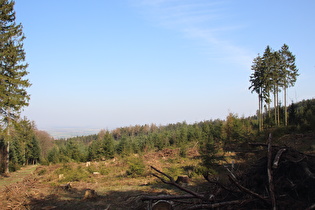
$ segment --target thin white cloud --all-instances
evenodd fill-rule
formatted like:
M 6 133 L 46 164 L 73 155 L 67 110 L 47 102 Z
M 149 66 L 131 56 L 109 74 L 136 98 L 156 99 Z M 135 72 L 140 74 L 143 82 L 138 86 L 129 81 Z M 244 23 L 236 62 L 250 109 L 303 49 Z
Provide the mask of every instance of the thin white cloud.
M 150 17 L 160 25 L 170 29 L 182 32 L 183 35 L 190 38 L 196 39 L 205 43 L 205 48 L 210 49 L 208 51 L 215 50 L 220 59 L 227 59 L 234 63 L 240 64 L 242 66 L 247 67 L 250 65 L 252 58 L 252 53 L 241 47 L 229 40 L 222 37 L 227 33 L 231 34 L 235 31 L 243 29 L 244 25 L 240 23 L 235 23 L 229 13 L 228 1 L 214 1 L 210 2 L 205 0 L 141 0 L 138 5 L 145 10 L 145 14 Z M 209 52 L 208 54 L 213 54 L 213 52 Z

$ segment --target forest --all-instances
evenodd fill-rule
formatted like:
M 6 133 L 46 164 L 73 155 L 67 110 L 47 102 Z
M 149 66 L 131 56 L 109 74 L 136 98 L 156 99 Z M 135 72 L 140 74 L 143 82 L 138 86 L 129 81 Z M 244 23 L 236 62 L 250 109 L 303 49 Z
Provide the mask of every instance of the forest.
M 110 159 L 119 156 L 128 156 L 132 154 L 144 154 L 150 151 L 158 151 L 167 148 L 179 148 L 181 157 L 185 157 L 188 148 L 193 147 L 197 147 L 201 155 L 203 170 L 211 169 L 211 165 L 223 157 L 217 156 L 223 152 L 241 150 L 246 143 L 265 141 L 267 133 L 272 132 L 275 138 L 291 133 L 306 133 L 315 131 L 315 99 L 310 99 L 288 105 L 288 125 L 285 126 L 284 107 L 280 107 L 280 125 L 276 127 L 268 123 L 274 118 L 273 111 L 263 113 L 264 125 L 264 130 L 259 132 L 259 120 L 257 115 L 249 117 L 239 117 L 235 114 L 231 113 L 223 120 L 218 119 L 214 120 L 210 120 L 188 124 L 185 122 L 158 126 L 154 124 L 148 125 L 139 125 L 117 128 L 111 131 L 105 130 L 101 130 L 98 134 L 55 140 L 46 132 L 37 130 L 35 124 L 25 118 L 17 121 L 14 125 L 14 132 L 12 132 L 12 140 L 10 152 L 10 171 L 15 171 L 24 165 L 33 164 L 42 164 L 75 162 L 98 161 Z M 0 143 L 1 149 L 1 153 L 5 155 L 4 146 L 4 138 L 2 134 Z M 2 162 L 1 172 L 5 171 Z M 2 155 L 1 160 L 5 159 Z
M 248 117 L 240 117 L 234 113 L 230 113 L 225 120 L 219 119 L 212 119 L 191 124 L 184 122 L 179 122 L 175 124 L 161 125 L 137 125 L 109 130 L 102 130 L 97 134 L 86 136 L 80 136 L 72 138 L 54 140 L 47 132 L 36 129 L 36 123 L 20 116 L 21 110 L 29 105 L 30 95 L 26 90 L 31 86 L 31 82 L 26 78 L 28 65 L 23 44 L 25 38 L 22 23 L 16 23 L 16 15 L 14 9 L 15 1 L 3 0 L 0 5 L 1 14 L 0 21 L 1 26 L 0 41 L 0 111 L 1 115 L 0 134 L 0 172 L 5 173 L 19 169 L 22 165 L 37 164 L 63 163 L 72 161 L 79 162 L 105 160 L 120 156 L 127 156 L 131 154 L 141 154 L 151 151 L 158 151 L 167 148 L 179 148 L 181 157 L 186 157 L 187 149 L 193 147 L 199 149 L 201 159 L 205 171 L 222 156 L 223 152 L 236 150 L 246 143 L 264 139 L 266 132 L 279 133 L 302 132 L 313 131 L 315 127 L 315 111 L 314 98 L 294 103 L 287 107 L 287 88 L 294 86 L 299 74 L 295 62 L 295 55 L 289 50 L 289 46 L 285 44 L 277 52 L 268 45 L 263 54 L 253 59 L 253 63 L 251 67 L 252 73 L 249 78 L 250 85 L 249 90 L 253 93 L 257 93 L 259 103 L 257 115 Z M 284 98 L 282 105 L 278 95 L 282 91 Z

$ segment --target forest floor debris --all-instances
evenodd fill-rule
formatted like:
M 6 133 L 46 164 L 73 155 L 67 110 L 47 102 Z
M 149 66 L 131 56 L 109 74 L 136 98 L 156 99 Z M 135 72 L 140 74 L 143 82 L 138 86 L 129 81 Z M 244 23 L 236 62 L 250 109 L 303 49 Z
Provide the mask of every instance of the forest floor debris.
M 28 176 L 18 177 L 17 182 L 4 184 L 0 189 L 0 209 L 119 209 L 148 209 L 161 200 L 165 200 L 175 209 L 209 209 L 213 208 L 228 209 L 269 209 L 273 206 L 270 197 L 270 176 L 274 185 L 275 207 L 279 209 L 310 209 L 315 208 L 315 157 L 310 154 L 301 152 L 288 146 L 271 146 L 268 153 L 268 144 L 253 144 L 255 151 L 260 150 L 262 155 L 251 166 L 231 168 L 229 164 L 224 175 L 222 174 L 218 177 L 212 175 L 193 177 L 188 185 L 181 185 L 175 182 L 176 176 L 183 175 L 183 168 L 197 164 L 198 159 L 193 158 L 199 154 L 195 150 L 187 154 L 195 154 L 184 159 L 178 156 L 178 150 L 165 150 L 165 154 L 157 153 L 145 154 L 146 165 L 152 165 L 156 169 L 150 169 L 156 176 L 152 176 L 148 173 L 139 177 L 126 176 L 126 163 L 118 158 L 101 162 L 91 162 L 89 167 L 84 163 L 59 164 L 48 166 L 37 166 L 36 170 Z M 76 169 L 80 170 L 90 168 L 91 174 L 70 182 L 71 187 L 66 189 L 59 186 L 69 183 L 64 169 Z M 107 167 L 108 171 L 102 171 L 97 177 L 92 174 L 95 168 L 101 169 Z M 58 179 L 61 172 L 65 174 L 65 180 Z M 84 199 L 87 191 L 95 195 Z M 159 181 L 162 179 L 172 185 L 168 185 Z M 268 173 L 268 168 L 272 170 L 271 177 Z M 5 177 L 0 179 L 2 181 L 11 178 Z M 270 164 L 268 164 L 268 154 L 270 154 Z M 174 165 L 179 169 L 175 169 Z

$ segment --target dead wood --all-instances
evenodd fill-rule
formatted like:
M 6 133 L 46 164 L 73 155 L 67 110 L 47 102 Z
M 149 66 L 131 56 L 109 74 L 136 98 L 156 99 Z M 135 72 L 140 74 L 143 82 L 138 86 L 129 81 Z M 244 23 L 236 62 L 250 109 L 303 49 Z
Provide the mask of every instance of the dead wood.
M 144 197 L 143 200 L 171 200 L 175 202 L 179 205 L 186 205 L 186 209 L 209 209 L 213 208 L 228 209 L 274 209 L 278 208 L 283 209 L 315 209 L 315 156 L 305 154 L 287 146 L 273 146 L 270 134 L 267 144 L 252 144 L 252 146 L 259 146 L 261 157 L 252 165 L 248 167 L 243 171 L 232 171 L 226 168 L 229 172 L 228 176 L 230 183 L 223 184 L 213 177 L 209 177 L 208 175 L 204 175 L 205 180 L 210 184 L 208 192 L 199 193 L 177 184 L 172 177 L 153 167 L 151 167 L 156 173 L 152 174 L 165 183 L 174 186 L 188 194 L 184 195 L 156 196 L 152 196 Z
M 234 190 L 233 189 L 228 187 L 221 183 L 217 180 L 212 180 L 210 179 L 208 173 L 207 175 L 203 175 L 204 179 L 208 181 L 208 182 L 217 186 L 220 188 L 225 190 L 226 191 L 233 193 L 238 192 Z
M 144 201 L 151 200 L 175 200 L 190 199 L 197 198 L 193 195 L 160 195 L 156 196 L 144 196 L 140 199 Z
M 276 155 L 274 160 L 272 168 L 275 169 L 278 167 L 281 156 L 287 149 L 283 148 L 279 150 Z
M 273 177 L 272 166 L 272 149 L 271 140 L 272 142 L 271 134 L 269 134 L 268 143 L 268 151 L 267 156 L 268 160 L 267 167 L 268 179 L 269 185 L 270 201 L 271 199 L 272 209 L 275 210 L 276 210 L 276 201 L 274 189 Z
M 164 173 L 152 166 L 151 167 L 151 168 L 160 174 L 161 174 L 167 177 L 170 181 L 167 181 L 158 175 L 156 174 L 151 174 L 161 180 L 163 183 L 167 184 L 172 185 L 183 191 L 188 193 L 196 197 L 197 198 L 204 200 L 207 200 L 207 198 L 206 198 L 202 195 L 200 195 L 200 194 L 186 188 L 176 183 L 172 177 Z
M 315 209 L 315 204 L 312 205 L 305 209 L 306 210 L 310 210 Z
M 263 201 L 267 203 L 269 203 L 268 200 L 269 199 L 258 194 L 243 186 L 234 178 L 234 176 L 229 175 L 229 178 L 233 184 L 234 184 L 242 191 L 246 193 Z
M 234 205 L 239 205 L 244 204 L 251 201 L 252 200 L 232 200 L 234 201 L 229 201 L 216 203 L 210 204 L 204 204 L 194 205 L 186 209 L 188 210 L 192 210 L 205 209 L 209 209 L 222 207 Z
M 71 183 L 66 183 L 68 184 L 64 184 L 60 185 L 60 189 L 61 188 L 68 191 L 72 188 Z
M 97 194 L 95 191 L 96 190 L 91 189 L 87 189 L 85 192 L 83 199 L 85 200 L 88 199 L 93 199 L 97 198 L 98 195 Z

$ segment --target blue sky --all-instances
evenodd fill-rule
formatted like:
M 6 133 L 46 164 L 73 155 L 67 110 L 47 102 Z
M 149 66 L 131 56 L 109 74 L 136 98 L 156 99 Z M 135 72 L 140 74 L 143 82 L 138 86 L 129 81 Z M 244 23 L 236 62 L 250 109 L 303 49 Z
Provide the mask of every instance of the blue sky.
M 315 82 L 315 23 L 315 1 L 311 0 L 300 1 L 286 0 L 273 1 L 269 0 L 222 0 L 218 1 L 202 0 L 93 0 L 89 1 L 77 0 L 26 0 L 16 0 L 17 23 L 22 23 L 26 39 L 24 43 L 30 73 L 28 77 L 33 85 L 28 91 L 31 95 L 30 105 L 21 114 L 34 121 L 38 128 L 48 130 L 55 127 L 67 127 L 107 129 L 138 124 L 142 125 L 154 123 L 161 125 L 185 121 L 189 123 L 218 118 L 223 119 L 231 112 L 243 116 L 255 115 L 257 107 L 257 96 L 248 91 L 251 62 L 258 53 L 262 53 L 267 45 L 278 51 L 285 42 L 296 57 L 296 62 L 300 75 L 294 87 L 289 89 L 289 101 L 297 101 L 314 98 Z

